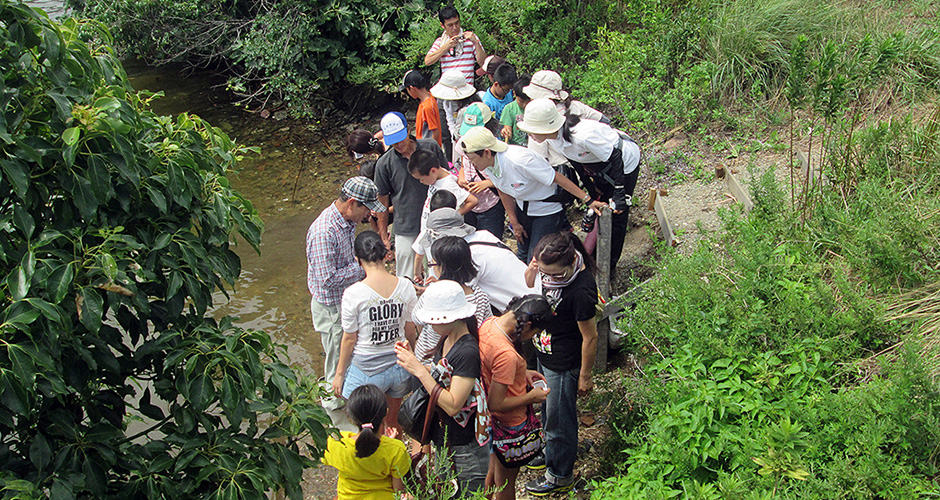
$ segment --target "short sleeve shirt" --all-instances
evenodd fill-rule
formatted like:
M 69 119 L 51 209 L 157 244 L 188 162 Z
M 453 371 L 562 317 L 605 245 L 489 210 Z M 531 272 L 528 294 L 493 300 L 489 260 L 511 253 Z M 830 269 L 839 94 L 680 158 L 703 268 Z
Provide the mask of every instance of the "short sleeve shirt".
M 477 380 L 480 376 L 480 355 L 477 340 L 471 335 L 464 335 L 456 341 L 447 354 L 443 356 L 453 369 L 453 375 Z M 443 426 L 436 426 L 432 432 L 432 439 L 437 444 L 444 444 L 444 428 L 447 429 L 448 444 L 452 446 L 459 446 L 469 444 L 475 440 L 475 425 L 460 426 L 451 416 L 441 413 L 441 420 Z M 438 353 L 434 358 L 435 363 L 439 362 L 442 356 Z
M 481 362 L 481 372 L 485 388 L 489 392 L 493 382 L 497 382 L 507 387 L 506 397 L 513 397 L 526 395 L 526 363 L 524 359 L 515 349 L 508 337 L 499 328 L 495 322 L 497 318 L 489 318 L 479 330 L 480 338 L 479 342 Z M 503 412 L 490 409 L 491 415 L 505 426 L 514 426 L 526 421 L 526 406 L 520 406 Z
M 497 189 L 515 198 L 518 206 L 522 207 L 524 201 L 529 201 L 528 215 L 535 216 L 553 215 L 563 209 L 560 203 L 546 202 L 539 201 L 554 195 L 556 186 L 554 182 L 556 172 L 546 160 L 526 148 L 519 146 L 509 145 L 505 152 L 497 153 L 495 157 L 495 164 L 485 170 Z
M 402 478 L 410 471 L 411 465 L 410 457 L 402 441 L 381 435 L 379 447 L 371 456 L 362 458 L 356 457 L 355 443 L 357 434 L 342 431 L 340 440 L 328 439 L 327 448 L 321 461 L 325 464 L 336 468 L 339 472 L 337 490 L 338 498 L 343 499 L 382 500 L 394 500 L 393 478 Z
M 464 75 L 468 84 L 473 86 L 474 72 L 476 61 L 476 48 L 471 40 L 465 39 L 461 47 L 455 47 L 443 55 L 440 59 L 441 69 L 441 74 L 450 69 L 459 69 Z M 447 38 L 447 34 L 441 34 L 443 35 L 434 41 L 428 53 L 429 54 L 438 50 Z
M 403 338 L 403 330 L 406 322 L 412 322 L 412 311 L 417 300 L 415 289 L 408 280 L 399 278 L 397 286 L 387 298 L 383 297 L 364 282 L 357 282 L 345 290 L 342 301 L 342 326 L 344 332 L 357 332 L 357 342 L 353 351 L 352 363 L 368 375 L 372 375 L 386 370 L 396 363 L 394 348 L 395 342 Z
M 608 161 L 614 149 L 619 147 L 622 139 L 616 130 L 605 124 L 592 120 L 582 120 L 571 129 L 571 141 L 566 141 L 560 134 L 557 139 L 551 140 L 552 144 L 562 151 L 567 159 L 580 163 L 598 163 Z
M 433 96 L 419 103 L 415 123 L 417 137 L 427 139 L 433 139 L 438 142 L 439 147 L 443 144 L 434 136 L 433 131 L 441 129 L 440 116 L 438 109 L 437 101 Z
M 427 196 L 427 187 L 409 174 L 407 165 L 409 159 L 402 157 L 394 148 L 390 148 L 377 160 L 374 180 L 378 189 L 378 195 L 389 195 L 391 203 L 395 208 L 395 223 L 392 227 L 395 235 L 404 236 L 418 236 L 420 228 L 421 209 Z M 441 168 L 448 169 L 448 163 L 442 150 L 434 139 L 417 139 L 417 148 L 434 152 L 438 158 Z
M 482 99 L 484 103 L 495 113 L 495 118 L 499 120 L 503 110 L 506 106 L 514 101 L 514 97 L 511 91 L 506 94 L 502 99 L 498 99 L 491 91 L 491 89 L 487 89 Z
M 593 276 L 588 269 L 583 269 L 573 282 L 563 289 L 557 303 L 553 305 L 555 316 L 553 320 L 545 330 L 533 338 L 539 363 L 553 371 L 565 371 L 580 368 L 582 337 L 577 321 L 587 321 L 595 316 L 598 299 L 597 285 Z
M 500 120 L 501 125 L 512 127 L 512 135 L 508 143 L 521 146 L 527 146 L 528 142 L 528 135 L 518 127 L 518 123 L 522 121 L 524 116 L 524 111 L 515 100 L 503 108 Z

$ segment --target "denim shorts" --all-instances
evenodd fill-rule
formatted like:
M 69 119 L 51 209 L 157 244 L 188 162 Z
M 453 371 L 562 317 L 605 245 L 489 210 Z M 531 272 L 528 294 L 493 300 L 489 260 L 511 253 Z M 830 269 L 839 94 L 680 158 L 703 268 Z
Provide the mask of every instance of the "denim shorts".
M 370 375 L 366 374 L 352 363 L 347 370 L 345 376 L 342 394 L 344 398 L 348 398 L 354 389 L 362 385 L 373 384 L 380 388 L 389 398 L 402 398 L 411 391 L 412 387 L 411 381 L 412 377 L 405 369 L 396 364 L 383 371 Z

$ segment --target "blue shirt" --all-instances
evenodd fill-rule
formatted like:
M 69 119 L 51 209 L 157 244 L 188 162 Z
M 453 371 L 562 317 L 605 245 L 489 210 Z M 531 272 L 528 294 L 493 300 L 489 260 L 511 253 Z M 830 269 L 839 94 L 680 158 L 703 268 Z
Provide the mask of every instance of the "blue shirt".
M 492 94 L 491 89 L 487 89 L 482 99 L 484 103 L 495 113 L 495 118 L 499 120 L 503 108 L 514 100 L 514 97 L 512 91 L 508 92 L 506 96 L 502 99 L 498 99 Z

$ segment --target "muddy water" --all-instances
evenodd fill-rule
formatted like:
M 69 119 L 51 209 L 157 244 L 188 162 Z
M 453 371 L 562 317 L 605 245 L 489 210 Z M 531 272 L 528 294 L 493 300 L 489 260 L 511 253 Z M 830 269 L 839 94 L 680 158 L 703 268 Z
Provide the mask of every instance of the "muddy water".
M 239 326 L 267 331 L 276 341 L 286 345 L 291 365 L 322 375 L 322 350 L 318 335 L 312 329 L 309 306 L 310 296 L 306 286 L 305 234 L 312 221 L 337 196 L 342 182 L 356 171 L 343 154 L 342 142 L 345 132 L 319 133 L 304 125 L 286 120 L 266 119 L 231 104 L 231 95 L 225 92 L 223 79 L 204 74 L 188 75 L 182 67 L 149 68 L 140 63 L 126 62 L 125 67 L 135 88 L 164 92 L 165 97 L 155 100 L 152 107 L 156 113 L 171 115 L 188 112 L 201 116 L 243 144 L 261 147 L 261 154 L 248 156 L 240 165 L 237 174 L 232 176 L 233 185 L 253 203 L 265 224 L 260 256 L 238 236 L 236 251 L 242 260 L 242 275 L 229 299 L 216 292 L 215 316 L 230 315 L 240 317 Z

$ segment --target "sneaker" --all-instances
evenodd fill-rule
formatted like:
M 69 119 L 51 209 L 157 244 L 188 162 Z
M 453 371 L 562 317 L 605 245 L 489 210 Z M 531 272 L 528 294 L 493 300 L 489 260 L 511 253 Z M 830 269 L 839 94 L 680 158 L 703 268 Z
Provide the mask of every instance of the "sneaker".
M 571 490 L 573 486 L 573 480 L 570 484 L 564 485 L 555 484 L 551 479 L 543 476 L 526 483 L 525 488 L 529 493 L 535 496 L 545 496 L 550 494 L 563 492 Z
M 539 452 L 539 454 L 534 457 L 526 466 L 529 470 L 541 470 L 546 468 L 545 456 L 543 452 Z

